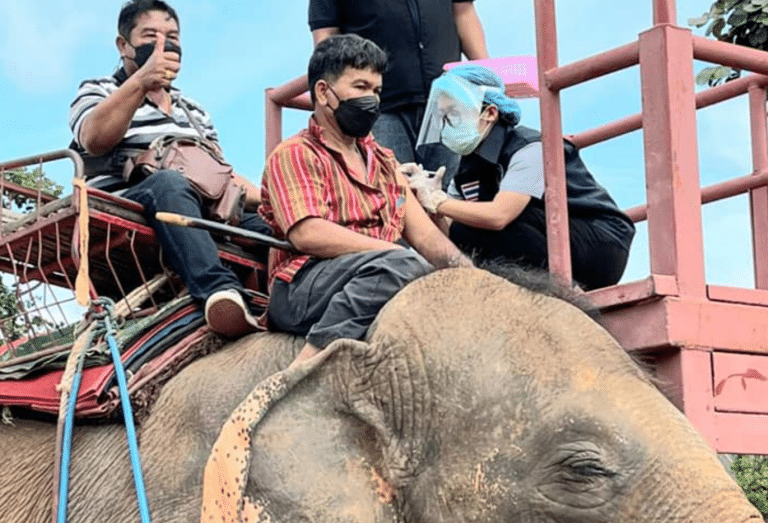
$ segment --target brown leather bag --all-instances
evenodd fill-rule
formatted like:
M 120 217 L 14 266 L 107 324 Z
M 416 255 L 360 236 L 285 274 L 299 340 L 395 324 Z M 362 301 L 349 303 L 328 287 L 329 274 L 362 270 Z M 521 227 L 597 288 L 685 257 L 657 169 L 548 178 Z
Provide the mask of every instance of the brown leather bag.
M 123 174 L 126 181 L 131 182 L 145 177 L 161 169 L 176 170 L 185 176 L 207 205 L 210 219 L 234 225 L 240 225 L 245 204 L 246 190 L 241 184 L 236 182 L 234 170 L 222 157 L 219 149 L 205 139 L 206 134 L 192 114 L 184 98 L 179 98 L 178 103 L 197 132 L 200 138 L 192 137 L 164 136 L 154 140 L 146 152 L 127 162 Z
M 160 170 L 166 169 L 178 171 L 186 177 L 190 184 L 206 203 L 210 219 L 236 225 L 240 224 L 245 203 L 246 189 L 236 182 L 233 167 L 221 157 L 216 149 L 203 140 L 193 137 L 166 136 L 157 139 L 149 146 L 148 150 L 125 164 L 124 179 L 129 182 L 134 183 Z

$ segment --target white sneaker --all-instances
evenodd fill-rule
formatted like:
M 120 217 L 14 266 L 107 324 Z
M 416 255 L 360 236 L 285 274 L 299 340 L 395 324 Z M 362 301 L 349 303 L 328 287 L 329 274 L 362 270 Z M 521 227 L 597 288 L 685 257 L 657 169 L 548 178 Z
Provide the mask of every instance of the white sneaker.
M 258 330 L 257 320 L 251 315 L 240 293 L 232 288 L 215 292 L 207 298 L 205 305 L 205 318 L 209 328 L 216 333 L 229 338 L 237 338 Z

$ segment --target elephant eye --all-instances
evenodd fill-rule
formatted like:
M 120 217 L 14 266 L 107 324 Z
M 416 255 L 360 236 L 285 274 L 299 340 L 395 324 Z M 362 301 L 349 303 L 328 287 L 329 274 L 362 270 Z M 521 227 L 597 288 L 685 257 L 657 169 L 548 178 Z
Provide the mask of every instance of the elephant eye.
M 595 480 L 599 478 L 612 478 L 618 474 L 614 471 L 608 469 L 594 453 L 589 451 L 583 451 L 574 453 L 564 458 L 560 464 L 566 480 L 587 482 Z
M 600 477 L 605 477 L 610 478 L 616 476 L 616 472 L 607 469 L 597 462 L 579 462 L 569 466 L 570 471 L 576 476 L 587 478 Z
M 542 496 L 560 506 L 567 506 L 582 509 L 593 509 L 603 505 L 615 496 L 623 477 L 617 470 L 612 468 L 603 448 L 593 442 L 581 440 L 561 445 L 546 461 L 542 470 L 543 474 L 537 487 Z

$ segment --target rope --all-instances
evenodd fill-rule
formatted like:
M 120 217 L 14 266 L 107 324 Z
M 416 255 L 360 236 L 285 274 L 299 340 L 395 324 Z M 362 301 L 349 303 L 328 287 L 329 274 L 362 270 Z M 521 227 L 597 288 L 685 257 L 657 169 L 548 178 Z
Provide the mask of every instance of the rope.
M 98 312 L 92 312 L 92 322 L 78 338 L 69 356 L 61 382 L 56 388 L 61 391 L 59 422 L 64 418 L 63 433 L 60 440 L 57 435 L 57 455 L 61 456 L 59 469 L 54 480 L 54 492 L 55 522 L 60 523 L 67 523 L 67 513 L 69 478 L 69 469 L 73 428 L 77 397 L 87 348 L 91 346 L 97 334 L 104 333 L 112 356 L 120 394 L 121 403 L 125 421 L 130 457 L 134 478 L 140 515 L 142 523 L 151 523 L 142 473 L 135 428 L 125 374 L 114 334 L 112 323 L 114 303 L 107 298 L 98 298 L 90 303 Z M 96 329 L 97 322 L 103 322 L 103 328 Z
M 148 504 L 141 466 L 136 434 L 125 372 L 120 358 L 120 354 L 115 340 L 111 320 L 114 303 L 106 297 L 96 300 L 105 309 L 106 313 L 103 318 L 106 330 L 106 339 L 112 355 L 119 389 L 122 408 L 126 427 L 127 437 L 140 515 L 142 523 L 150 523 L 150 518 Z
M 78 206 L 78 250 L 79 266 L 75 284 L 75 294 L 79 305 L 84 306 L 88 306 L 90 285 L 89 272 L 89 264 L 88 260 L 89 256 L 89 215 L 86 185 L 84 179 L 80 178 L 73 179 L 73 185 L 79 197 Z
M 61 394 L 55 446 L 55 460 L 53 488 L 53 498 L 54 522 L 66 522 L 68 482 L 72 427 L 74 422 L 74 405 L 71 398 L 77 399 L 85 353 L 88 347 L 92 345 L 95 334 L 95 324 L 91 323 L 76 339 L 68 358 L 61 382 L 56 387 Z
M 61 460 L 58 497 L 58 506 L 57 519 L 58 523 L 66 523 L 67 519 L 69 476 L 69 467 L 70 461 L 75 408 L 77 398 L 77 394 L 82 376 L 82 368 L 84 359 L 82 356 L 78 361 L 76 372 L 74 374 L 67 404 L 67 409 L 62 442 Z M 66 393 L 62 393 L 62 401 L 66 395 Z

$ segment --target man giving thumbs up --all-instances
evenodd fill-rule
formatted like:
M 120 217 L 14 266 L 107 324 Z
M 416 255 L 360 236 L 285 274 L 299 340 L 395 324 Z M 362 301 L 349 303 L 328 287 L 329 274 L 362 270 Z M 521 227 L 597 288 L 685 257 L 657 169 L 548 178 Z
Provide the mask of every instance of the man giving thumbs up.
M 172 84 L 180 72 L 181 56 L 179 21 L 176 11 L 162 0 L 131 0 L 124 4 L 119 16 L 116 43 L 123 66 L 111 76 L 83 81 L 71 106 L 69 123 L 74 136 L 71 147 L 84 157 L 88 184 L 141 203 L 146 217 L 157 233 L 158 240 L 170 265 L 181 277 L 192 296 L 205 306 L 208 323 L 212 330 L 224 335 L 236 337 L 255 329 L 256 323 L 247 306 L 242 285 L 234 273 L 221 264 L 215 245 L 208 231 L 162 224 L 154 219 L 155 213 L 161 211 L 174 212 L 193 217 L 205 217 L 201 199 L 181 173 L 174 170 L 161 170 L 141 180 L 123 181 L 123 169 L 126 161 L 145 151 L 155 139 L 168 136 L 201 138 L 220 150 L 217 135 L 208 114 L 199 104 L 184 96 Z M 246 212 L 239 226 L 269 235 L 269 228 L 256 213 Z M 255 210 L 259 202 L 259 191 L 252 183 L 239 179 L 247 191 L 246 210 Z

